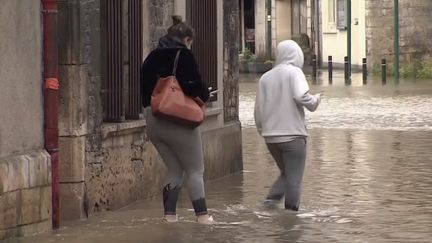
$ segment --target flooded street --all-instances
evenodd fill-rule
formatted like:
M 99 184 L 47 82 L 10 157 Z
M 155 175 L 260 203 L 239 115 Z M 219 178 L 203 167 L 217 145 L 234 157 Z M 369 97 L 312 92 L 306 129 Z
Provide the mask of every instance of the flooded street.
M 340 77 L 344 74 L 336 72 L 333 86 L 321 79 L 311 86 L 312 92 L 323 91 L 325 95 L 321 105 L 316 113 L 306 113 L 310 131 L 308 143 L 308 154 L 301 208 L 298 213 L 288 212 L 281 208 L 271 209 L 263 207 L 262 203 L 269 187 L 279 174 L 261 138 L 254 129 L 253 114 L 254 101 L 258 76 L 243 74 L 240 86 L 240 118 L 244 127 L 243 134 L 244 172 L 206 183 L 208 203 L 211 213 L 219 223 L 212 226 L 205 226 L 194 223 L 193 211 L 186 194 L 182 194 L 179 204 L 180 223 L 166 224 L 161 222 L 162 207 L 159 199 L 138 202 L 118 211 L 101 213 L 88 220 L 68 223 L 59 231 L 38 236 L 10 241 L 23 243 L 38 242 L 71 242 L 75 243 L 112 242 L 306 242 L 432 242 L 432 82 L 402 82 L 400 86 L 390 84 L 383 86 L 377 81 L 361 86 L 361 76 L 354 73 L 352 86 L 346 87 Z

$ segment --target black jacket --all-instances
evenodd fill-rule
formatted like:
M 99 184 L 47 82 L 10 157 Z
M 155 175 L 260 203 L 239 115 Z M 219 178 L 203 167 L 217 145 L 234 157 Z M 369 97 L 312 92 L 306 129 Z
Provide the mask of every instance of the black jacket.
M 147 57 L 141 67 L 141 85 L 142 103 L 144 107 L 150 106 L 151 96 L 156 85 L 158 77 L 166 77 L 172 75 L 175 57 L 178 50 L 181 50 L 179 58 L 177 71 L 176 74 L 177 79 L 184 93 L 189 96 L 194 97 L 198 97 L 205 102 L 209 99 L 209 92 L 208 88 L 201 80 L 198 70 L 197 64 L 192 52 L 182 44 L 168 37 L 162 37 L 159 43 L 159 47 L 151 52 Z

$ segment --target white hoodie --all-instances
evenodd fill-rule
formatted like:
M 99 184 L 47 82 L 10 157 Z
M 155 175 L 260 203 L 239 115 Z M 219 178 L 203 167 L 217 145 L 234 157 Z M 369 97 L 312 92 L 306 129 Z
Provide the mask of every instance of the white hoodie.
M 297 136 L 307 136 L 304 107 L 311 111 L 315 111 L 320 103 L 320 95 L 309 95 L 309 87 L 302 69 L 304 60 L 303 52 L 298 44 L 291 40 L 280 42 L 277 48 L 275 67 L 263 75 L 259 81 L 259 85 L 255 105 L 255 122 L 258 130 L 265 139 L 267 143 L 288 142 Z

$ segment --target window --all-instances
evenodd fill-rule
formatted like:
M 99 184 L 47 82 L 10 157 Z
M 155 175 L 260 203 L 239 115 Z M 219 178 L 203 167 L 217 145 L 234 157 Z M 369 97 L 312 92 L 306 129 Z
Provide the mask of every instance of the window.
M 142 59 L 142 0 L 136 0 L 120 1 L 118 0 L 101 1 L 102 50 L 107 50 L 102 52 L 102 67 L 103 79 L 101 92 L 103 101 L 104 115 L 104 121 L 109 122 L 121 122 L 127 119 L 138 119 L 141 112 L 140 81 L 140 67 Z
M 326 27 L 326 31 L 331 32 L 335 32 L 336 30 L 336 20 L 337 22 L 336 15 L 336 1 L 338 0 L 327 0 L 327 10 L 326 15 L 327 13 L 327 18 L 325 19 L 327 22 Z
M 213 0 L 187 0 L 187 11 L 188 21 L 193 28 L 195 29 L 196 35 L 192 50 L 196 58 L 203 82 L 204 82 L 215 90 L 217 89 L 217 1 Z M 214 96 L 212 101 L 216 100 L 218 96 Z
M 335 6 L 335 0 L 328 0 L 329 5 L 328 8 L 328 20 L 329 24 L 334 24 L 336 23 Z
M 347 22 L 346 18 L 347 14 L 347 5 L 346 0 L 337 0 L 337 28 L 341 30 L 343 30 L 347 29 Z

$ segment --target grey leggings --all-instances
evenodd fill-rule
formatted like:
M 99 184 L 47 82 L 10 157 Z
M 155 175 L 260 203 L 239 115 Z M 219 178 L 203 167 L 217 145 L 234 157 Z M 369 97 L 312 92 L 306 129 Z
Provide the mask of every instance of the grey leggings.
M 199 128 L 191 128 L 177 124 L 168 120 L 159 118 L 153 116 L 149 108 L 147 108 L 146 117 L 149 138 L 161 156 L 168 170 L 168 177 L 165 184 L 172 188 L 179 188 L 182 186 L 184 174 L 186 173 L 186 182 L 191 201 L 205 198 L 203 177 L 204 169 L 204 161 L 202 149 L 202 143 Z
M 306 157 L 306 138 L 298 138 L 290 142 L 282 143 L 267 144 L 267 146 L 276 163 L 280 170 L 280 175 L 271 188 L 269 193 L 266 199 L 273 200 L 281 200 L 284 195 L 285 197 L 285 208 L 297 211 L 300 203 L 301 189 Z

